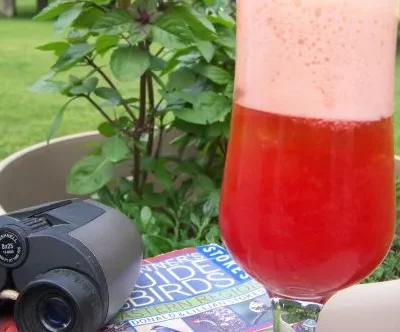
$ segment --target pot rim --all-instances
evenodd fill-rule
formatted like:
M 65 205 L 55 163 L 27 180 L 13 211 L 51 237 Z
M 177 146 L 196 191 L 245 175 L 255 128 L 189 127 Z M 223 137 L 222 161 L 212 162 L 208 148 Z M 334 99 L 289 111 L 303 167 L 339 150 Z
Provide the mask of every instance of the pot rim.
M 32 145 L 30 145 L 13 153 L 4 159 L 0 161 L 0 172 L 4 171 L 4 168 L 11 164 L 12 162 L 29 153 L 47 146 L 74 139 L 79 138 L 92 136 L 99 135 L 98 131 L 86 131 L 75 134 L 67 135 L 59 137 L 52 140 L 47 143 L 47 141 L 43 141 Z

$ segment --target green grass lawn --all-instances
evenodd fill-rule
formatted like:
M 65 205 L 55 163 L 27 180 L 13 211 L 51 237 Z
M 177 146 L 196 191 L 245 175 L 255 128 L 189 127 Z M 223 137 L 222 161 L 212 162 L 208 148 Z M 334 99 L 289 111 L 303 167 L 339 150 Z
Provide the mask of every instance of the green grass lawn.
M 65 97 L 54 94 L 35 94 L 27 91 L 28 87 L 43 75 L 47 73 L 54 60 L 53 56 L 49 53 L 36 50 L 37 46 L 47 43 L 55 39 L 52 23 L 32 21 L 30 17 L 34 9 L 34 0 L 18 0 L 18 18 L 12 19 L 0 19 L 0 102 L 0 160 L 19 149 L 38 142 L 44 141 L 56 111 L 67 101 Z M 71 104 L 65 115 L 63 124 L 56 136 L 95 129 L 102 118 L 84 101 L 78 101 Z M 396 152 L 400 154 L 400 114 L 397 110 L 395 117 Z M 396 92 L 396 109 L 400 108 L 400 56 L 396 72 L 397 81 Z M 133 88 L 135 84 L 123 87 L 123 92 L 130 88 L 132 96 L 138 92 Z
M 47 73 L 55 58 L 49 53 L 34 49 L 39 45 L 47 43 L 54 39 L 52 23 L 46 22 L 34 22 L 27 16 L 33 9 L 32 1 L 18 0 L 20 18 L 14 19 L 0 19 L 0 80 L 0 160 L 19 149 L 46 139 L 47 132 L 57 111 L 66 101 L 65 97 L 55 94 L 35 94 L 28 91 L 29 86 L 42 76 Z M 65 114 L 64 122 L 56 136 L 96 129 L 97 125 L 101 120 L 100 116 L 85 102 L 77 101 L 70 106 Z

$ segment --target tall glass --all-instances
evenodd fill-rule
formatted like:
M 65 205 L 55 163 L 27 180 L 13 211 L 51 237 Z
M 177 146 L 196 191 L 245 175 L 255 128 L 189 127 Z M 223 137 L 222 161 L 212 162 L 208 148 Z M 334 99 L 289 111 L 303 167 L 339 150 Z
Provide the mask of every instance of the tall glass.
M 360 281 L 371 273 L 382 261 L 390 248 L 395 228 L 395 192 L 393 134 L 392 126 L 396 37 L 397 33 L 396 0 L 237 0 L 237 54 L 235 78 L 234 106 L 228 152 L 224 177 L 220 210 L 220 226 L 225 244 L 238 263 L 254 278 L 266 287 L 278 312 L 275 317 L 284 317 L 279 314 L 295 306 L 288 304 L 288 299 L 322 304 L 336 292 Z M 308 317 L 305 309 L 306 324 L 313 325 L 317 317 Z M 279 331 L 278 318 L 274 331 Z

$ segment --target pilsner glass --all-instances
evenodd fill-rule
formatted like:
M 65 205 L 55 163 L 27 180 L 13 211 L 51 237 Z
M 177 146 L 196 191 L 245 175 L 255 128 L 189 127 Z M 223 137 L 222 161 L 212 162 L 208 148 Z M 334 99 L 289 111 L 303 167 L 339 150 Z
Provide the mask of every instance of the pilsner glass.
M 224 175 L 220 209 L 220 226 L 225 245 L 239 264 L 254 278 L 265 286 L 275 307 L 275 331 L 279 331 L 280 318 L 289 320 L 303 311 L 303 330 L 312 331 L 317 320 L 317 308 L 338 291 L 354 284 L 366 277 L 382 262 L 391 245 L 395 229 L 395 182 L 393 138 L 394 80 L 397 33 L 396 0 L 237 0 L 237 52 L 233 111 L 228 152 Z M 319 304 L 305 310 L 304 301 Z

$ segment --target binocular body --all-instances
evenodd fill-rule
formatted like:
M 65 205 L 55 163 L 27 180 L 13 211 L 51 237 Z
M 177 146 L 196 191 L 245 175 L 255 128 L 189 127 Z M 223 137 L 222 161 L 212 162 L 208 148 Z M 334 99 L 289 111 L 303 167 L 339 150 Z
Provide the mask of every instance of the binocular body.
M 19 331 L 24 332 L 59 331 L 96 332 L 118 312 L 127 300 L 137 280 L 143 253 L 141 237 L 132 221 L 116 210 L 91 200 L 66 200 L 23 209 L 0 217 L 0 289 L 10 288 L 16 290 L 20 293 L 15 305 L 15 320 Z

